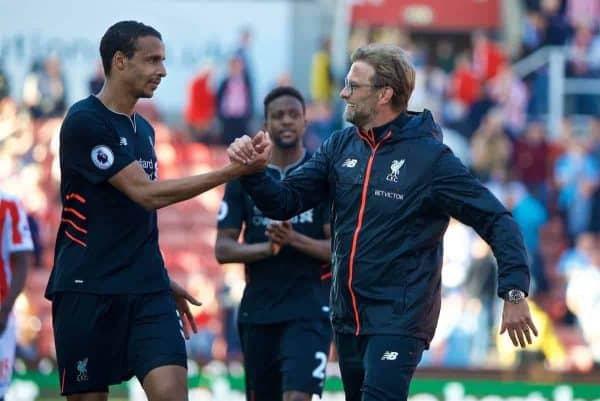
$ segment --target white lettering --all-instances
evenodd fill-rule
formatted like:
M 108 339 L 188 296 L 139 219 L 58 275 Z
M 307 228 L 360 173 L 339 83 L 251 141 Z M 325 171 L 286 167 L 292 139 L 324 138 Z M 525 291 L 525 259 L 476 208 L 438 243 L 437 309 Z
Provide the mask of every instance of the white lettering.
M 385 198 L 399 200 L 404 200 L 404 194 L 401 194 L 393 192 L 388 191 L 378 190 L 376 189 L 374 192 L 375 196 L 383 197 Z

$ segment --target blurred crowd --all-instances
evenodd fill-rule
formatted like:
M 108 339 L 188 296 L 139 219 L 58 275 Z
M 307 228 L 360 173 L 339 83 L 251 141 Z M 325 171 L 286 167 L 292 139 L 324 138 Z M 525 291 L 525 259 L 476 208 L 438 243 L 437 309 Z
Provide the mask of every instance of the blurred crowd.
M 546 124 L 548 72 L 543 68 L 522 78 L 510 66 L 545 45 L 564 46 L 568 77 L 600 78 L 600 3 L 596 0 L 525 0 L 526 11 L 522 25 L 521 49 L 510 55 L 498 40 L 483 32 L 474 32 L 467 41 L 444 38 L 425 42 L 400 28 L 356 26 L 350 31 L 349 51 L 367 42 L 380 41 L 398 44 L 409 52 L 417 69 L 416 87 L 408 109 L 430 109 L 443 127 L 445 141 L 512 213 L 523 232 L 532 267 L 531 310 L 540 333 L 533 348 L 519 352 L 497 335 L 501 300 L 495 294 L 496 263 L 488 246 L 471 230 L 453 220 L 445 238 L 442 312 L 436 337 L 423 362 L 423 366 L 537 369 L 584 372 L 600 369 L 600 262 L 600 95 L 568 95 L 566 116 L 556 135 L 549 135 Z M 19 324 L 18 369 L 52 370 L 55 365 L 49 302 L 41 296 L 52 264 L 54 238 L 61 207 L 58 192 L 58 131 L 68 104 L 60 60 L 50 56 L 34 64 L 22 88 L 8 89 L 8 78 L 0 71 L 0 182 L 4 191 L 20 195 L 29 213 L 36 249 L 34 265 L 25 291 L 16 304 Z M 206 171 L 227 162 L 224 146 L 241 134 L 255 131 L 262 121 L 261 99 L 256 99 L 252 62 L 249 56 L 251 32 L 244 32 L 228 63 L 220 71 L 215 64 L 206 61 L 188 84 L 185 107 L 177 123 L 166 124 L 152 101 L 140 102 L 138 111 L 152 121 L 156 129 L 161 179 Z M 194 311 L 200 330 L 188 343 L 191 358 L 202 366 L 218 361 L 235 362 L 241 358 L 235 323 L 237 306 L 244 287 L 241 265 L 218 265 L 214 258 L 215 220 L 221 197 L 221 188 L 159 212 L 161 243 L 169 273 L 187 285 L 205 304 Z M 324 38 L 312 60 L 307 107 L 308 129 L 305 138 L 306 147 L 312 151 L 335 129 L 342 126 L 341 103 L 337 95 L 344 77 L 332 73 L 330 41 Z M 102 68 L 96 68 L 89 80 L 90 93 L 97 93 L 103 84 Z M 296 84 L 284 75 L 277 84 Z M 19 103 L 10 95 L 17 89 L 21 94 Z

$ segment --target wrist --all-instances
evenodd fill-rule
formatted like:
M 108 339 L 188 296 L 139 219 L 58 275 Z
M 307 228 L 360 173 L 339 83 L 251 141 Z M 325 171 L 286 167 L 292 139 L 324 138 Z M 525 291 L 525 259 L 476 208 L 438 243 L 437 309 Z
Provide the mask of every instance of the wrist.
M 224 168 L 225 176 L 226 174 L 227 181 L 237 179 L 241 177 L 246 174 L 247 174 L 247 168 L 243 165 L 239 163 L 235 162 L 230 162 L 229 165 L 225 166 Z
M 524 301 L 526 297 L 526 295 L 522 290 L 518 289 L 515 288 L 508 291 L 504 294 L 503 295 L 503 299 L 507 302 L 514 304 L 518 304 Z

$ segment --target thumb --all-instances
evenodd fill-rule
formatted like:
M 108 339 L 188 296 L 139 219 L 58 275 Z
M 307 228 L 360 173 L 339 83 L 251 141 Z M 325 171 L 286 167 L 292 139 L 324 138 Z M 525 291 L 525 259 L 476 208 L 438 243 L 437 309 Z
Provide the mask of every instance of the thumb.
M 252 139 L 252 145 L 256 145 L 261 144 L 264 140 L 264 133 L 261 129 Z
M 260 153 L 269 152 L 271 144 L 270 140 L 268 138 L 268 134 L 265 134 L 265 139 L 260 144 L 256 145 L 255 150 Z

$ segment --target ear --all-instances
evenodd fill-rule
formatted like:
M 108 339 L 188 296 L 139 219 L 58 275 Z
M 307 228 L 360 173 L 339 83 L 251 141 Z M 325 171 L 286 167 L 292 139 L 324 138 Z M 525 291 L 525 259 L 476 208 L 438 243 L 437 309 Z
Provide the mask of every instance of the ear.
M 385 87 L 381 89 L 384 89 L 380 92 L 379 99 L 379 103 L 382 104 L 391 104 L 392 98 L 394 94 L 394 92 L 393 88 L 387 86 Z
M 112 59 L 113 67 L 121 71 L 125 68 L 127 58 L 124 53 L 120 52 L 122 51 L 116 51 Z

